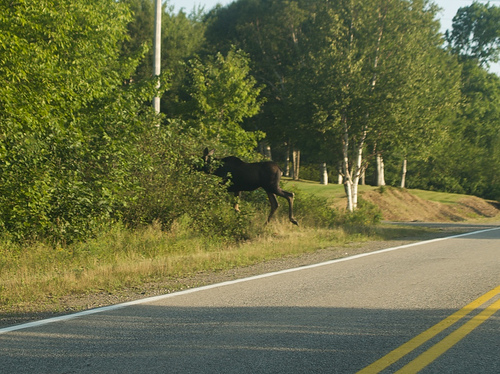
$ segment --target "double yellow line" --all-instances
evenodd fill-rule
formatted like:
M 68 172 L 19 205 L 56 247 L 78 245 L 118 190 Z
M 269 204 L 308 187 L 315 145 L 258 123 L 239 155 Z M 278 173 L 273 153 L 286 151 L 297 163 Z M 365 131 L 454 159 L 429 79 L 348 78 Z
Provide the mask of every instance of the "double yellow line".
M 500 285 L 480 297 L 448 317 L 404 344 L 389 353 L 357 373 L 358 374 L 378 373 L 396 362 L 435 336 L 454 324 L 479 307 L 494 298 L 500 294 Z M 457 329 L 396 372 L 397 373 L 416 373 L 427 366 L 452 347 L 496 312 L 500 309 L 500 300 L 497 300 Z

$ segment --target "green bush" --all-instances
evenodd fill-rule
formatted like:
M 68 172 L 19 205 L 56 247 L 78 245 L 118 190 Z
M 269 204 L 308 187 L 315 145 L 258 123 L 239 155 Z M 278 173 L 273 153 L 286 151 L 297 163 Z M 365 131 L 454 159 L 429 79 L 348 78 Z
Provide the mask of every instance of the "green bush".
M 293 191 L 295 193 L 294 208 L 294 212 L 297 219 L 301 225 L 324 227 L 332 227 L 337 224 L 339 217 L 338 212 L 334 209 L 331 206 L 326 198 L 316 196 L 297 189 Z
M 344 216 L 339 223 L 348 225 L 361 226 L 365 226 L 374 225 L 380 223 L 382 219 L 382 213 L 379 207 L 376 205 L 363 199 L 358 197 L 358 208 L 353 212 L 347 212 Z

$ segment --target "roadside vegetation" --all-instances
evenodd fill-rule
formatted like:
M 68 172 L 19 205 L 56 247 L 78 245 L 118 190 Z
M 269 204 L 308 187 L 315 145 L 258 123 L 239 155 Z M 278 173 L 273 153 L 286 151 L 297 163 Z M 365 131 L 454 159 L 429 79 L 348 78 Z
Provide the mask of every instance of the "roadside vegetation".
M 382 220 L 436 219 L 455 220 L 474 218 L 484 210 L 464 195 L 431 195 L 427 191 L 467 194 L 486 199 L 500 199 L 500 77 L 487 71 L 488 64 L 498 60 L 500 51 L 500 8 L 476 3 L 459 11 L 450 34 L 440 35 L 434 4 L 418 0 L 391 0 L 386 2 L 298 0 L 237 0 L 226 7 L 177 13 L 164 1 L 162 20 L 162 75 L 152 77 L 153 0 L 22 0 L 0 3 L 0 245 L 0 311 L 39 309 L 44 302 L 56 307 L 61 297 L 123 290 L 201 272 L 225 269 L 358 241 L 406 236 L 408 229 L 387 229 L 379 224 Z M 215 148 L 215 157 L 234 155 L 248 162 L 271 158 L 280 164 L 296 197 L 295 212 L 301 227 L 291 227 L 281 215 L 266 227 L 268 203 L 264 192 L 246 193 L 236 214 L 221 179 L 201 172 L 201 157 L 204 147 Z M 319 181 L 319 163 L 332 180 L 342 179 L 343 185 L 320 186 L 317 182 L 298 182 L 300 178 Z M 428 203 L 429 198 L 460 207 L 459 211 Z M 161 96 L 161 114 L 152 110 L 151 99 Z M 420 189 L 419 198 L 396 186 Z M 379 188 L 363 186 L 363 179 Z M 492 208 L 486 216 L 496 216 L 496 208 Z
M 416 197 L 422 191 L 406 191 L 396 204 L 389 193 L 366 185 L 363 189 L 361 208 L 354 214 L 345 211 L 344 198 L 339 191 L 342 186 L 334 185 L 325 186 L 308 181 L 286 181 L 287 187 L 296 190 L 296 209 L 300 227 L 290 225 L 283 209 L 278 210 L 278 217 L 269 224 L 264 226 L 268 211 L 266 196 L 258 191 L 247 194 L 241 203 L 241 213 L 233 211 L 228 194 L 223 195 L 223 212 L 234 225 L 231 230 L 238 233 L 237 237 L 222 234 L 213 235 L 198 229 L 198 223 L 185 213 L 171 223 L 168 229 L 164 229 L 159 221 L 131 229 L 119 222 L 103 227 L 95 237 L 86 241 L 63 245 L 40 241 L 20 243 L 5 237 L 0 241 L 0 317 L 23 313 L 58 312 L 83 308 L 93 304 L 79 304 L 74 308 L 61 301 L 70 297 L 76 300 L 98 294 L 112 295 L 126 292 L 138 298 L 152 287 L 163 293 L 186 287 L 177 279 L 185 279 L 202 273 L 209 274 L 247 266 L 271 260 L 289 258 L 315 252 L 325 248 L 336 248 L 341 258 L 345 247 L 369 241 L 415 238 L 431 234 L 433 230 L 422 228 L 384 225 L 379 222 L 385 215 L 369 196 L 372 192 L 379 195 L 378 205 L 389 204 L 394 218 L 409 209 L 415 219 L 424 211 L 429 211 L 429 204 L 437 206 L 433 217 L 425 216 L 430 220 L 451 221 L 480 220 L 497 217 L 499 212 L 490 202 L 471 197 L 434 192 L 425 194 L 427 200 Z M 464 198 L 474 200 L 476 205 L 469 212 L 463 209 Z
M 265 225 L 268 208 L 265 194 L 258 192 L 250 193 L 240 204 L 241 213 L 233 211 L 229 194 L 223 193 L 220 206 L 201 207 L 191 214 L 184 213 L 169 223 L 168 228 L 160 221 L 139 225 L 132 229 L 119 221 L 103 227 L 92 239 L 66 244 L 40 240 L 19 242 L 4 236 L 0 241 L 0 310 L 31 308 L 36 309 L 38 304 L 55 303 L 62 296 L 105 292 L 112 293 L 130 287 L 140 288 L 142 284 L 154 282 L 170 278 L 185 277 L 201 272 L 220 271 L 282 257 L 298 255 L 326 247 L 341 246 L 349 242 L 373 239 L 383 231 L 365 225 L 368 216 L 361 212 L 351 216 L 341 215 L 327 204 L 324 198 L 298 192 L 296 201 L 297 217 L 300 222 L 300 228 L 290 226 L 281 208 L 279 216 L 269 224 Z M 217 225 L 221 230 L 200 228 L 202 218 L 211 221 L 204 226 Z M 375 224 L 380 218 L 379 211 L 370 220 Z

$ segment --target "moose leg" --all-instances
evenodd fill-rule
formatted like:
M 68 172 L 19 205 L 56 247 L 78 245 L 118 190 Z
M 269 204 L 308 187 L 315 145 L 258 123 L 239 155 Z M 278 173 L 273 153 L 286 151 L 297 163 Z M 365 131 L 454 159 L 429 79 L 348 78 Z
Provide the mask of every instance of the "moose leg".
M 269 201 L 271 205 L 271 210 L 267 220 L 267 222 L 269 222 L 277 209 L 279 205 L 276 197 L 274 193 L 266 191 L 268 196 Z
M 293 214 L 293 207 L 294 193 L 293 193 L 279 189 L 277 192 L 277 195 L 283 197 L 288 200 L 289 208 L 289 219 L 293 224 L 298 225 L 298 222 L 294 219 Z

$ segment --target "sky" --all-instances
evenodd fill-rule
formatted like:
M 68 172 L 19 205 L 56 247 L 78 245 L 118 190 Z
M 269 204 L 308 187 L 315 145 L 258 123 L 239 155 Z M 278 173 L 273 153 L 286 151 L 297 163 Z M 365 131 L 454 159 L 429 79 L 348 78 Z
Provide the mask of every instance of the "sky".
M 451 28 L 453 18 L 459 8 L 471 5 L 474 0 L 433 0 L 433 2 L 439 6 L 442 10 L 439 15 L 439 17 L 441 24 L 441 31 L 443 32 Z M 174 6 L 175 13 L 183 8 L 187 14 L 196 6 L 204 6 L 206 11 L 210 10 L 217 4 L 226 5 L 233 2 L 233 0 L 166 0 L 169 4 Z M 490 0 L 488 1 L 481 1 L 479 2 L 500 6 L 500 0 Z M 492 67 L 490 70 L 500 76 L 500 63 Z

